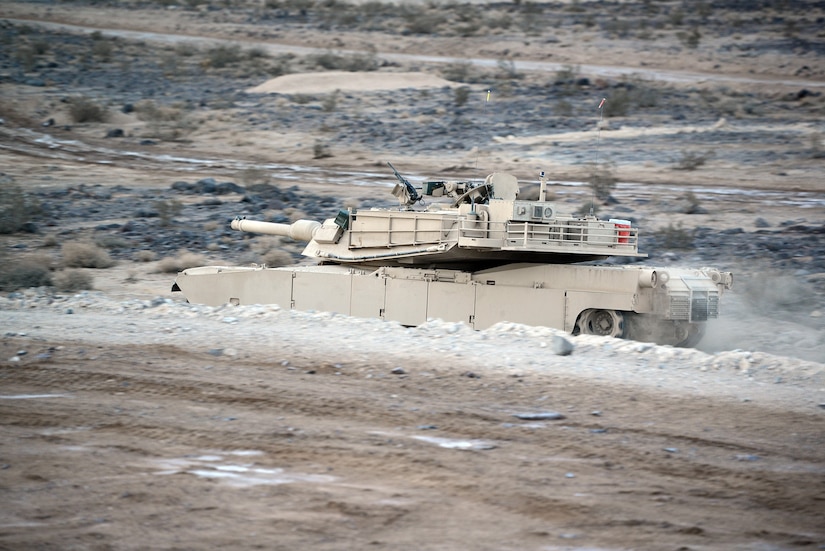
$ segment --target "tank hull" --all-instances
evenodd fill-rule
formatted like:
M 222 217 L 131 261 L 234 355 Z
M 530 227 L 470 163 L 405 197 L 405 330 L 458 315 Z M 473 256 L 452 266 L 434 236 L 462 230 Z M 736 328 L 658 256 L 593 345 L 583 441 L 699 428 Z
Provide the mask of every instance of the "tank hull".
M 389 267 L 376 268 L 327 265 L 276 268 L 208 266 L 188 269 L 178 275 L 173 289 L 182 291 L 189 302 L 215 306 L 226 304 L 277 304 L 284 308 L 333 312 L 347 315 L 393 320 L 412 327 L 432 319 L 462 322 L 479 331 L 503 321 L 556 328 L 575 334 L 588 333 L 683 346 L 694 345 L 701 335 L 705 322 L 718 316 L 719 299 L 724 289 L 730 287 L 730 275 L 711 269 L 659 269 L 647 267 L 538 264 L 512 264 L 478 271 Z

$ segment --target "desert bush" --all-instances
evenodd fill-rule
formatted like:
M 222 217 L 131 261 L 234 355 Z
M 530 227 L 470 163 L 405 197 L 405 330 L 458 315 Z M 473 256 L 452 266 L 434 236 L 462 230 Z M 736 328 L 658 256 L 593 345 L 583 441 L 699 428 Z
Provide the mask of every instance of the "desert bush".
M 268 52 L 264 48 L 257 46 L 245 50 L 246 57 L 249 59 L 264 59 L 270 57 Z
M 515 64 L 512 60 L 507 60 L 499 59 L 497 62 L 498 75 L 497 73 L 496 78 L 500 79 L 511 79 L 515 80 L 523 78 L 524 75 L 517 71 Z
M 114 48 L 113 47 L 111 41 L 102 38 L 99 40 L 95 40 L 92 47 L 92 55 L 102 61 L 105 62 L 111 61 Z
M 174 199 L 166 200 L 157 201 L 153 204 L 154 208 L 158 213 L 160 224 L 165 227 L 172 225 L 173 220 L 182 213 L 183 205 L 180 201 Z
M 442 69 L 441 72 L 442 77 L 453 82 L 471 82 L 474 78 L 474 71 L 472 65 L 468 62 L 458 62 L 446 64 Z
M 294 260 L 291 254 L 284 250 L 274 249 L 267 252 L 261 256 L 262 263 L 269 267 L 274 267 L 285 266 L 293 264 Z
M 139 120 L 147 122 L 173 122 L 180 121 L 185 115 L 183 109 L 176 107 L 158 105 L 157 103 L 151 100 L 141 100 L 134 105 L 134 110 Z
M 676 35 L 682 45 L 688 48 L 695 49 L 698 47 L 702 36 L 698 28 L 694 27 L 689 32 L 679 31 Z
M 213 68 L 220 69 L 239 62 L 242 58 L 242 54 L 240 46 L 232 44 L 234 45 L 219 45 L 210 49 L 206 52 L 208 65 Z
M 403 16 L 405 24 L 402 34 L 433 34 L 438 32 L 440 27 L 447 22 L 446 16 L 438 10 L 424 10 L 416 8 L 410 8 Z
M 163 258 L 158 262 L 157 271 L 161 273 L 174 273 L 182 271 L 188 268 L 199 266 L 206 264 L 206 260 L 204 256 L 196 253 L 181 251 L 176 257 L 167 257 Z
M 176 140 L 191 132 L 196 126 L 194 121 L 190 119 L 188 112 L 181 105 L 167 106 L 159 105 L 151 100 L 142 100 L 135 105 L 134 109 L 138 119 L 148 123 L 146 136 L 158 139 L 170 141 Z
M 608 97 L 603 109 L 604 115 L 608 117 L 618 117 L 627 115 L 631 104 L 630 96 L 626 88 L 618 88 Z
M 63 266 L 73 268 L 89 268 L 104 269 L 112 266 L 116 263 L 105 250 L 92 243 L 80 242 L 70 242 L 65 244 L 61 247 L 61 251 L 63 259 Z
M 49 248 L 56 247 L 59 243 L 56 234 L 50 234 L 44 237 L 43 242 L 41 246 L 44 248 Z
M 93 289 L 93 277 L 88 273 L 81 270 L 73 269 L 68 269 L 57 272 L 53 278 L 53 284 L 56 290 L 63 292 L 74 292 Z
M 348 55 L 341 55 L 330 52 L 325 52 L 321 54 L 310 56 L 308 60 L 315 65 L 327 70 L 337 70 L 354 72 L 365 71 L 374 71 L 378 69 L 380 65 L 376 57 L 373 53 L 363 53 Z
M 155 260 L 157 255 L 154 251 L 143 249 L 145 250 L 140 250 L 136 252 L 133 256 L 134 260 L 138 262 L 144 262 L 142 263 L 150 262 Z
M 30 72 L 35 69 L 37 62 L 37 56 L 35 51 L 30 45 L 22 45 L 17 48 L 16 55 L 17 60 L 20 64 L 25 72 Z
M 825 147 L 823 147 L 823 137 L 821 133 L 817 132 L 813 132 L 809 137 L 810 147 L 810 153 L 811 157 L 817 159 L 821 158 L 825 158 Z
M 322 110 L 325 112 L 331 112 L 335 111 L 337 104 L 339 93 L 338 89 L 332 93 L 327 95 L 323 100 L 321 104 Z
M 43 55 L 48 52 L 50 47 L 50 43 L 45 39 L 39 39 L 32 42 L 31 47 L 36 55 Z
M 76 123 L 99 122 L 106 122 L 108 115 L 107 109 L 90 98 L 83 96 L 75 96 L 69 100 L 69 114 L 72 120 Z
M 671 11 L 668 17 L 668 22 L 674 27 L 678 27 L 683 25 L 685 17 L 685 13 L 682 9 L 678 8 L 672 11 Z
M 195 45 L 184 42 L 180 42 L 175 47 L 175 52 L 178 56 L 185 57 L 191 57 L 198 53 L 198 49 Z
M 573 115 L 573 105 L 568 101 L 562 98 L 561 98 L 556 101 L 555 106 L 554 113 L 559 116 L 567 117 Z
M 607 101 L 604 106 L 604 115 L 610 117 L 625 116 L 630 112 L 631 108 L 638 107 L 646 108 L 653 107 L 657 104 L 659 94 L 654 85 L 638 77 L 629 77 L 621 82 L 607 98 Z
M 253 167 L 249 167 L 240 172 L 239 179 L 242 184 L 246 186 L 255 184 L 266 183 L 269 181 L 269 177 L 268 173 L 265 169 Z
M 698 197 L 691 191 L 687 191 L 681 196 L 681 201 L 684 207 L 680 210 L 685 214 L 706 214 L 707 210 L 701 206 L 701 203 Z
M 316 141 L 313 147 L 313 159 L 320 159 L 332 157 L 334 156 L 330 151 L 328 146 L 322 142 Z
M 559 93 L 563 96 L 573 95 L 578 89 L 577 83 L 580 76 L 580 67 L 572 65 L 565 65 L 555 73 L 553 84 L 559 88 Z
M 680 158 L 676 160 L 674 168 L 678 170 L 692 171 L 697 169 L 702 166 L 715 155 L 711 149 L 703 153 L 689 152 L 682 152 Z
M 113 235 L 103 235 L 95 238 L 95 244 L 102 248 L 110 250 L 122 249 L 129 246 L 129 241 L 119 236 Z
M 40 213 L 40 206 L 38 202 L 25 194 L 20 186 L 16 184 L 9 178 L 1 178 L 0 183 L 0 234 L 11 234 L 25 229 L 32 219 Z
M 466 86 L 462 86 L 454 89 L 454 102 L 456 107 L 460 107 L 466 104 L 469 98 L 470 94 L 470 88 Z
M 12 261 L 5 257 L 0 260 L 0 291 L 12 291 L 23 288 L 46 286 L 52 285 L 50 269 L 50 261 L 47 257 L 35 256 L 30 256 L 18 260 Z
M 596 198 L 602 201 L 608 200 L 618 181 L 614 171 L 613 166 L 607 163 L 594 164 L 589 167 L 588 182 Z
M 694 236 L 692 232 L 684 228 L 680 221 L 678 224 L 669 223 L 667 227 L 661 228 L 657 231 L 657 235 L 661 238 L 663 247 L 669 249 L 684 250 L 693 248 L 694 244 Z
M 294 103 L 301 105 L 309 104 L 316 99 L 312 96 L 307 94 L 297 93 L 299 94 L 293 94 L 289 96 L 290 100 Z
M 589 200 L 582 204 L 574 213 L 578 216 L 583 217 L 592 214 L 597 215 L 600 209 L 600 205 L 594 202 Z

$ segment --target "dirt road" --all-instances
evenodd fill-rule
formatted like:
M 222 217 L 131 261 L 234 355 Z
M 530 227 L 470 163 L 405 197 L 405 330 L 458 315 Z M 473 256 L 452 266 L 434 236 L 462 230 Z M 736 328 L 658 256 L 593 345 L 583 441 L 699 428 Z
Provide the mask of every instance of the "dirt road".
M 810 400 L 822 391 L 795 380 L 777 386 L 774 373 L 750 379 L 727 371 L 698 369 L 665 348 L 645 348 L 653 359 L 673 358 L 643 371 L 644 356 L 612 348 L 609 340 L 581 341 L 572 356 L 556 356 L 544 348 L 544 359 L 526 361 L 516 350 L 537 342 L 517 335 L 430 333 L 367 320 L 361 328 L 346 327 L 347 318 L 305 314 L 285 324 L 280 317 L 255 325 L 243 317 L 214 321 L 203 316 L 181 320 L 180 310 L 159 316 L 85 313 L 62 315 L 38 309 L 2 313 L 6 328 L 30 327 L 2 339 L 0 473 L 4 506 L 0 515 L 0 549 L 362 549 L 779 549 L 824 546 L 822 408 Z M 357 333 L 376 333 L 399 345 L 377 355 Z M 515 415 L 561 413 L 563 419 L 520 419 Z

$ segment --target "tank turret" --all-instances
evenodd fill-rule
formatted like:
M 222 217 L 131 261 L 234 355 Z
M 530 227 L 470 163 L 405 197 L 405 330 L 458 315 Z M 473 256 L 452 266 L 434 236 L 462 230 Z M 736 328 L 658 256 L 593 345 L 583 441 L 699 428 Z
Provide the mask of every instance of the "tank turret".
M 181 290 L 189 301 L 211 305 L 275 303 L 287 308 L 329 311 L 356 316 L 381 318 L 415 326 L 433 317 L 465 323 L 480 330 L 502 321 L 548 326 L 571 332 L 651 341 L 691 347 L 702 337 L 706 321 L 719 316 L 720 296 L 732 286 L 732 274 L 711 268 L 683 269 L 640 266 L 602 266 L 581 264 L 611 256 L 647 257 L 638 251 L 638 230 L 627 221 L 561 213 L 557 204 L 547 200 L 547 182 L 542 172 L 537 199 L 520 198 L 518 179 L 507 173 L 491 173 L 483 182 L 432 180 L 417 188 L 390 165 L 399 182 L 391 192 L 398 200 L 398 207 L 340 210 L 335 217 L 322 222 L 301 219 L 289 225 L 237 218 L 230 223 L 233 230 L 282 236 L 307 243 L 302 254 L 317 261 L 317 265 L 270 268 L 263 266 L 206 266 L 187 269 L 179 273 L 172 290 Z
M 392 193 L 399 199 L 399 207 L 340 211 L 336 217 L 322 223 L 302 219 L 290 225 L 276 224 L 239 219 L 232 221 L 232 228 L 243 231 L 280 235 L 308 243 L 302 254 L 320 261 L 366 266 L 422 266 L 446 268 L 479 269 L 517 262 L 574 263 L 602 259 L 612 256 L 645 257 L 638 249 L 638 232 L 627 221 L 598 219 L 594 216 L 578 217 L 560 212 L 556 204 L 546 200 L 546 181 L 542 174 L 538 200 L 519 200 L 519 184 L 515 177 L 506 173 L 491 173 L 483 183 L 464 181 L 427 181 L 419 190 L 413 186 L 391 166 L 399 181 Z M 417 209 L 411 208 L 416 202 L 423 205 Z M 428 198 L 441 201 L 425 203 Z

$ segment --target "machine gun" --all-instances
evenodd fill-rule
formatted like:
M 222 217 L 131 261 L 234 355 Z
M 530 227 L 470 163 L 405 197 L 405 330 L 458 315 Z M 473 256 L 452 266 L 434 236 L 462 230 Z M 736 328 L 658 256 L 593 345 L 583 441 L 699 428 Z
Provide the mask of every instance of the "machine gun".
M 392 164 L 388 161 L 387 163 L 394 173 L 399 182 L 394 188 L 392 192 L 393 195 L 398 198 L 400 204 L 404 206 L 409 206 L 421 200 L 422 198 L 414 186 L 403 176 L 398 172 Z

